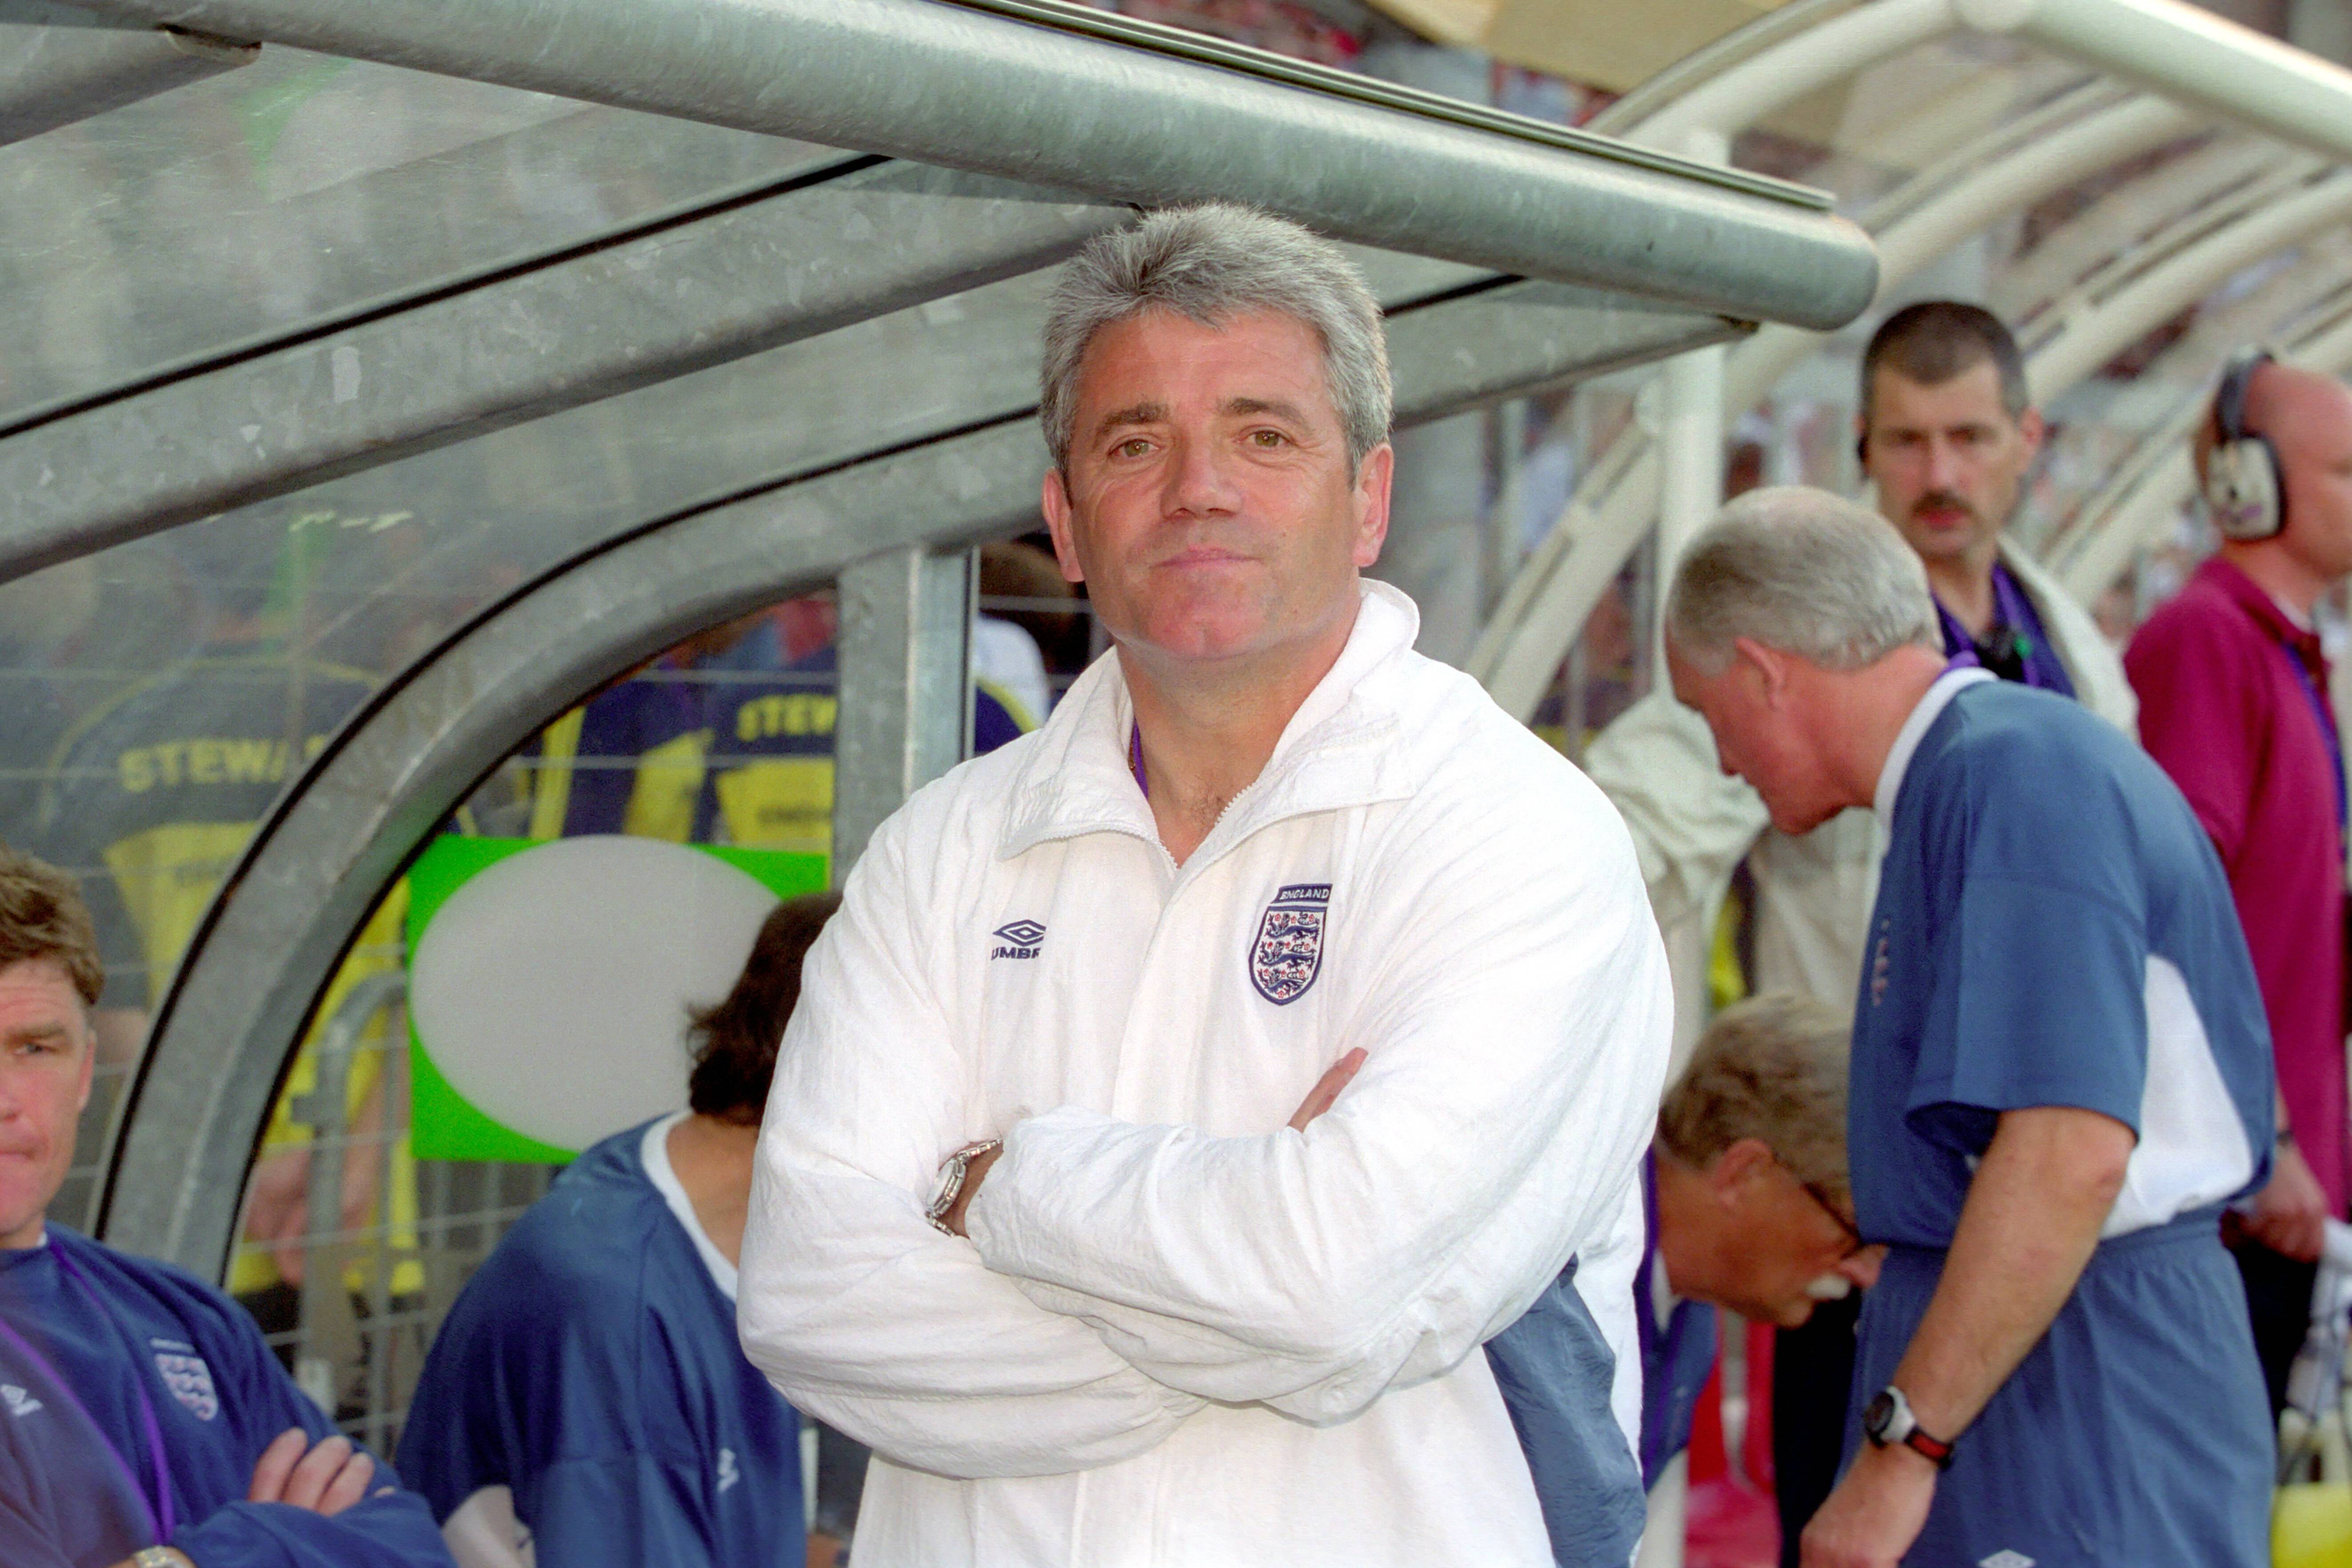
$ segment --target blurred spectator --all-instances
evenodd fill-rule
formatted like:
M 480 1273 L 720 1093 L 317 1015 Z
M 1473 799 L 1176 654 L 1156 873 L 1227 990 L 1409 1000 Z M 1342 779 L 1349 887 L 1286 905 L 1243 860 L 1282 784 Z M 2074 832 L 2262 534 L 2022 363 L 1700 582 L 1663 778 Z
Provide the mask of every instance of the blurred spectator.
M 2195 449 L 2221 551 L 2132 640 L 2127 665 L 2142 700 L 2142 731 L 2149 749 L 2187 796 L 2227 868 L 2263 992 L 2274 1050 L 2280 1100 L 2274 1175 L 2245 1214 L 2234 1246 L 2275 1411 L 2308 1321 L 2324 1220 L 2347 1215 L 2345 766 L 2314 612 L 2321 596 L 2352 572 L 2352 395 L 2338 381 L 2249 354 L 2231 363 Z
M 0 1562 L 19 1568 L 446 1568 L 450 1560 L 422 1502 L 340 1434 L 286 1376 L 251 1321 L 218 1290 L 175 1268 L 128 1257 L 44 1218 L 70 1163 L 76 1118 L 89 1094 L 97 1047 L 87 1012 L 101 994 L 104 976 L 90 917 L 69 876 L 22 854 L 0 850 Z
M 726 1568 L 751 1563 L 796 1563 L 804 1530 L 797 1415 L 743 1357 L 734 1331 L 737 1267 L 757 1137 L 781 1036 L 799 997 L 803 960 L 839 900 L 829 893 L 790 900 L 771 912 L 729 997 L 692 1019 L 698 1043 L 688 1110 L 613 1136 L 583 1153 L 513 1228 L 467 1284 L 443 1326 L 412 1403 L 398 1463 L 431 1504 L 466 1568 L 516 1564 L 521 1531 L 539 1561 L 563 1568 Z

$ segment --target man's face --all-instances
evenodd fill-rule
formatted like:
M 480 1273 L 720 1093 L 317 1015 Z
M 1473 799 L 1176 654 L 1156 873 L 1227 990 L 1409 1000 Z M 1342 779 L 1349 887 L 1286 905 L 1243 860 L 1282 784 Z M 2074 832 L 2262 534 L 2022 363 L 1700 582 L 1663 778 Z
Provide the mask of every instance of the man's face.
M 1791 835 L 1804 834 L 1843 809 L 1819 748 L 1811 743 L 1800 719 L 1800 699 L 1790 681 L 1803 677 L 1794 658 L 1759 648 L 1741 638 L 1725 668 L 1712 673 L 1689 658 L 1669 639 L 1666 663 L 1675 697 L 1704 717 L 1714 737 L 1722 772 L 1744 779 L 1764 799 L 1774 827 Z
M 2332 378 L 2314 377 L 2300 382 L 2294 389 L 2291 404 L 2275 416 L 2273 440 L 2282 466 L 2288 524 L 2283 541 L 2317 575 L 2331 581 L 2352 574 L 2352 393 Z
M 32 1246 L 40 1234 L 44 1212 L 65 1180 L 73 1152 L 78 1119 L 89 1096 L 95 1049 L 83 1004 L 64 967 L 53 959 L 23 960 L 0 970 L 0 1248 Z
M 1354 468 L 1323 369 L 1323 346 L 1315 330 L 1288 315 L 1255 311 L 1208 327 L 1181 315 L 1151 310 L 1099 329 L 1081 361 L 1067 474 L 1049 474 L 1043 501 L 1064 575 L 1084 583 L 1107 628 L 1129 651 L 1173 661 L 1221 661 L 1318 647 L 1353 625 L 1359 569 L 1376 562 L 1387 525 L 1391 453 L 1384 444 Z
M 1863 467 L 1876 487 L 1878 508 L 1923 559 L 1932 562 L 1987 556 L 2017 503 L 2020 488 L 2043 437 L 2040 416 L 2031 408 L 2013 420 L 2002 405 L 1997 366 L 1988 359 L 1939 384 L 1923 385 L 1882 364 L 1874 373 L 1868 406 L 1860 421 Z
M 1709 1229 L 1706 1258 L 1687 1260 L 1684 1268 L 1696 1276 L 1690 1292 L 1753 1320 L 1792 1329 L 1807 1321 L 1818 1302 L 1874 1283 L 1883 1248 L 1864 1247 L 1855 1231 L 1849 1201 L 1844 1195 L 1808 1187 L 1768 1154 L 1735 1173 L 1711 1170 L 1703 1178 L 1721 1184 L 1722 1224 Z

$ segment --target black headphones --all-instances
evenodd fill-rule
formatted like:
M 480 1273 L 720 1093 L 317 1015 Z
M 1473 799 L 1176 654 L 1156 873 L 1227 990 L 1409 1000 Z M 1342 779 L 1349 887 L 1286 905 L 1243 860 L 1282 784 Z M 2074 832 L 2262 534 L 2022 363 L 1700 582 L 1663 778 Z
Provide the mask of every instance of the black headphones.
M 2245 428 L 2245 408 L 2251 384 L 2259 368 L 2274 360 L 2268 349 L 2258 346 L 2240 351 L 2228 361 L 2214 395 L 2210 417 L 2214 441 L 2207 458 L 2202 493 L 2207 513 L 2222 538 L 2251 542 L 2276 537 L 2285 525 L 2284 475 L 2274 446 L 2265 436 Z

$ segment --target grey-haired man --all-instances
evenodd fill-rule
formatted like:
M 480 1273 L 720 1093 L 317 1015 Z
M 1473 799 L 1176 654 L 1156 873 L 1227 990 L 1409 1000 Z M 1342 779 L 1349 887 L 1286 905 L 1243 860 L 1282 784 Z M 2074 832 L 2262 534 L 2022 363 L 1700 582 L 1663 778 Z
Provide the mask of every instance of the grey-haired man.
M 763 1128 L 739 1309 L 747 1350 L 793 1401 L 876 1449 L 856 1548 L 862 1564 L 1551 1563 L 1538 1489 L 1481 1345 L 1550 1289 L 1573 1255 L 1572 1305 L 1597 1342 L 1595 1400 L 1627 1448 L 1638 1414 L 1631 1279 L 1641 1247 L 1640 1160 L 1662 1082 L 1670 1022 L 1663 955 L 1625 831 L 1597 790 L 1457 673 L 1415 656 L 1411 601 L 1360 577 L 1387 528 L 1389 389 L 1378 307 L 1339 252 L 1292 225 L 1230 207 L 1165 213 L 1093 246 L 1066 269 L 1048 327 L 1043 419 L 1055 460 L 1043 497 L 1065 574 L 1086 584 L 1117 648 L 1083 676 L 1043 730 L 930 785 L 877 834 L 809 967 Z
M 1707 721 L 1725 768 L 1755 786 L 1782 832 L 1802 833 L 1846 808 L 1871 806 L 1889 841 L 1854 1010 L 1847 1151 L 1861 1239 L 1890 1248 L 1862 1312 L 1845 1476 L 1801 1537 L 1807 1568 L 1971 1568 L 1985 1563 L 2091 1568 L 2121 1563 L 2253 1568 L 2264 1561 L 2273 1444 L 2242 1297 L 2219 1238 L 2220 1206 L 2258 1185 L 2268 1165 L 2273 1090 L 2259 993 L 2220 862 L 2187 803 L 2145 752 L 2079 704 L 1946 660 L 1923 567 L 1887 522 L 1832 495 L 1791 487 L 1743 496 L 1693 542 L 1677 568 L 1665 617 L 1674 690 Z

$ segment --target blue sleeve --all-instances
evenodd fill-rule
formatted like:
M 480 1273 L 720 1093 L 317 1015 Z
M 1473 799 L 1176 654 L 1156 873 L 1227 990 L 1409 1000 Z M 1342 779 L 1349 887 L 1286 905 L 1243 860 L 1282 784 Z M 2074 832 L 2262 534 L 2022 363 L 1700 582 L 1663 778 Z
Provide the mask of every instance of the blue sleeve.
M 415 1494 L 394 1489 L 386 1495 L 373 1496 L 331 1519 L 284 1504 L 230 1503 L 205 1521 L 180 1530 L 171 1542 L 200 1568 L 455 1568 L 442 1536 L 424 1501 Z M 380 1484 L 389 1485 L 390 1468 L 379 1467 Z
M 20 1500 L 6 1490 L 0 1490 L 0 1562 L 11 1568 L 76 1568 L 49 1531 L 30 1516 Z
M 1906 1111 L 1907 1123 L 1920 1135 L 1965 1154 L 1981 1154 L 2005 1110 L 2042 1107 L 2081 1108 L 2108 1116 L 2137 1131 L 2147 1066 L 2147 921 L 2138 852 L 2124 799 L 2114 787 L 2085 773 L 2086 788 L 2054 787 L 2049 773 L 2021 758 L 1985 783 L 1962 830 L 1945 837 L 1946 847 L 1960 846 L 1955 876 L 1942 882 L 1950 904 L 1936 938 L 1935 988 Z
M 1611 1407 L 1615 1357 L 1573 1283 L 1577 1262 L 1573 1259 L 1522 1317 L 1485 1345 L 1491 1371 L 1519 1439 L 1558 1564 L 1628 1562 L 1638 1543 L 1646 1514 L 1642 1470 Z
M 436 1524 L 422 1499 L 403 1489 L 394 1467 L 378 1457 L 366 1500 L 331 1519 L 287 1505 L 233 1501 L 178 1531 L 170 1541 L 201 1568 L 456 1568 Z M 289 1427 L 300 1426 L 315 1443 L 337 1433 L 328 1417 L 293 1385 L 248 1315 L 215 1291 L 205 1290 L 203 1300 L 211 1310 L 201 1346 L 215 1377 L 237 1388 L 240 1396 L 223 1405 L 240 1413 L 235 1434 L 247 1475 L 269 1442 Z
M 567 1460 L 550 1467 L 540 1479 L 533 1542 L 536 1561 L 566 1568 L 641 1568 L 651 1563 L 668 1568 L 732 1568 L 715 1560 L 710 1544 L 718 1531 L 703 1508 L 701 1478 L 691 1468 L 641 1453 L 592 1460 Z

